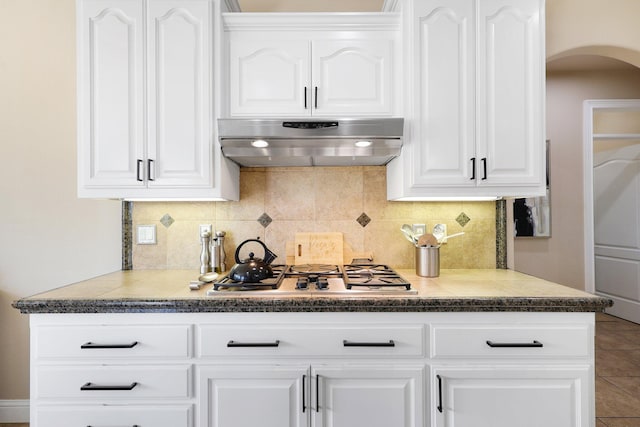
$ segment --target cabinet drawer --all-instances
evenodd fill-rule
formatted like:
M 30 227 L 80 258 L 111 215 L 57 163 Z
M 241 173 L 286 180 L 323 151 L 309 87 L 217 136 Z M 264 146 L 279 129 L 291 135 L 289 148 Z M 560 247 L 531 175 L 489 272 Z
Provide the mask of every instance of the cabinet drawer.
M 84 325 L 82 326 L 41 326 L 36 329 L 36 357 L 40 359 L 72 358 L 93 359 L 161 357 L 164 358 L 184 358 L 189 356 L 191 325 L 140 326 Z
M 192 427 L 192 409 L 191 405 L 179 406 L 154 406 L 148 407 L 112 405 L 113 406 L 71 406 L 39 407 L 35 413 L 36 419 L 30 422 L 40 427 L 76 427 L 99 426 L 142 426 L 165 427 Z
M 520 356 L 537 358 L 554 357 L 586 357 L 590 355 L 590 329 L 586 326 L 555 327 L 541 326 L 520 326 L 512 327 L 481 325 L 472 327 L 465 325 L 432 325 L 432 332 L 433 339 L 432 344 L 431 357 L 437 358 L 476 357 L 494 358 Z
M 199 330 L 199 352 L 201 357 L 230 356 L 337 356 L 385 356 L 394 357 L 398 356 L 419 357 L 423 355 L 424 329 L 423 325 L 397 326 L 393 327 L 364 325 L 352 325 L 345 327 L 330 327 L 314 325 L 279 326 L 257 325 L 224 326 L 214 325 L 203 325 Z
M 99 399 L 97 400 L 148 398 L 184 398 L 189 397 L 191 370 L 190 365 L 163 366 L 108 365 L 104 366 L 88 365 L 84 366 L 41 366 L 37 368 L 36 381 L 36 391 L 35 395 L 39 398 L 52 398 L 61 399 L 66 398 Z

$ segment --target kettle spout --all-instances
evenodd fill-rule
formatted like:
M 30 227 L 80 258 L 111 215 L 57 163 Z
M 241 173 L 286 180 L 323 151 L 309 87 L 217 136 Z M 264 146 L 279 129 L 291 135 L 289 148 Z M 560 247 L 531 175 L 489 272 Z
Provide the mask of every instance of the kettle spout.
M 265 255 L 263 261 L 268 264 L 271 264 L 277 257 L 277 255 L 270 250 L 268 249 L 265 250 Z

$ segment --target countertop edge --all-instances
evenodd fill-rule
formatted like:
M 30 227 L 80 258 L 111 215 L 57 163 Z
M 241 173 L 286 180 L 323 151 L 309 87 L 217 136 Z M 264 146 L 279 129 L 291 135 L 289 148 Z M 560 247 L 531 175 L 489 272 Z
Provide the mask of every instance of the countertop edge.
M 68 299 L 64 300 L 46 299 L 23 299 L 12 302 L 12 306 L 24 314 L 103 313 L 217 313 L 240 312 L 602 312 L 613 305 L 612 299 L 597 296 L 591 297 L 474 297 L 462 298 L 458 297 L 442 298 L 349 298 L 337 299 L 309 298 L 292 300 L 285 298 L 199 299 L 113 299 L 107 300 L 85 299 Z

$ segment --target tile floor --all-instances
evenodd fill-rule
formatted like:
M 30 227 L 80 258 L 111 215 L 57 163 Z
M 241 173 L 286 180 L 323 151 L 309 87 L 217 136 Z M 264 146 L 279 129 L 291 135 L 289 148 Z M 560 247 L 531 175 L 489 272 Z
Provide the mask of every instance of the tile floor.
M 608 315 L 598 313 L 596 319 L 596 427 L 640 427 L 640 325 Z M 29 424 L 0 424 L 0 427 L 29 427 Z
M 597 314 L 596 321 L 596 427 L 640 427 L 640 325 L 605 314 Z

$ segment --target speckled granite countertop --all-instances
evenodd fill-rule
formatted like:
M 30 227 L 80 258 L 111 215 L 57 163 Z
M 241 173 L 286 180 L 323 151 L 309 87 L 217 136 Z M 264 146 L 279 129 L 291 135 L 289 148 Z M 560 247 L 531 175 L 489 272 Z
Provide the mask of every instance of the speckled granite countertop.
M 272 293 L 265 295 L 258 292 L 245 292 L 240 295 L 217 294 L 209 297 L 206 291 L 213 286 L 207 285 L 198 290 L 190 290 L 188 283 L 199 275 L 190 270 L 134 270 L 115 272 L 15 301 L 12 305 L 23 313 L 109 313 L 132 312 L 454 312 L 520 311 L 525 312 L 599 312 L 612 305 L 611 300 L 510 270 L 442 270 L 439 278 L 421 278 L 412 270 L 397 270 L 418 292 L 414 295 L 317 295 L 279 295 Z

